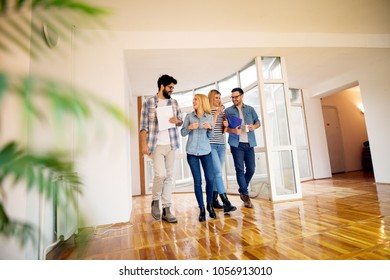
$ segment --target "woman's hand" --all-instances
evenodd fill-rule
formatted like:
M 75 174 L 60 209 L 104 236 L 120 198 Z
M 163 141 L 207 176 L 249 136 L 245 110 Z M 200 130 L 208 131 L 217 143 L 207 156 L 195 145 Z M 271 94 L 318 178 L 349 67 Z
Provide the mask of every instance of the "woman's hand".
M 212 125 L 211 127 L 210 123 L 205 122 L 204 124 L 203 122 L 203 127 L 207 129 L 212 129 Z
M 223 106 L 219 106 L 216 111 L 215 114 L 217 117 L 224 109 L 224 107 Z
M 227 131 L 228 127 L 228 121 L 226 120 L 224 120 L 222 124 L 223 124 L 223 133 L 225 133 Z
M 193 123 L 188 126 L 189 131 L 190 130 L 194 130 L 199 128 L 199 123 L 197 122 L 195 123 Z

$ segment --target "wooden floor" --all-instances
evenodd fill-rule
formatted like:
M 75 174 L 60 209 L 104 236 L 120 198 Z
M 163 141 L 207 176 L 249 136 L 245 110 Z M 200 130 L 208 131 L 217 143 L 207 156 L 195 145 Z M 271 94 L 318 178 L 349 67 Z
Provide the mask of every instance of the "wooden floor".
M 53 251 L 46 257 L 50 259 L 84 259 L 101 260 L 105 259 L 128 260 L 220 259 L 232 259 L 309 260 L 368 259 L 390 259 L 390 184 L 375 184 L 371 173 L 363 172 L 352 172 L 333 176 L 332 179 L 316 180 L 302 183 L 303 199 L 298 201 L 274 203 L 258 199 L 252 199 L 253 209 L 244 208 L 238 195 L 230 195 L 229 199 L 239 208 L 230 215 L 225 215 L 219 210 L 215 221 L 209 218 L 203 223 L 198 222 L 198 209 L 194 194 L 175 194 L 173 211 L 178 219 L 178 224 L 155 221 L 150 214 L 151 196 L 133 197 L 133 211 L 130 223 L 106 226 L 85 230 L 89 237 L 89 242 L 76 241 L 77 246 L 68 243 Z

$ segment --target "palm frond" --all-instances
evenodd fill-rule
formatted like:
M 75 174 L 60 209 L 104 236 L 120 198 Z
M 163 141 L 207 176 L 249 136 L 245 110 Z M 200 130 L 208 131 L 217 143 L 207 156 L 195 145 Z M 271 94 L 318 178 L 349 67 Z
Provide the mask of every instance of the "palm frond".
M 6 10 L 7 10 L 8 1 L 6 0 L 0 0 L 0 13 L 2 13 Z
M 43 53 L 41 50 L 45 47 L 42 35 L 42 29 L 43 23 L 55 29 L 63 39 L 67 39 L 66 31 L 69 31 L 75 22 L 80 22 L 87 23 L 91 26 L 104 26 L 103 17 L 108 15 L 111 11 L 102 7 L 98 7 L 76 0 L 23 0 L 14 1 L 6 0 L 0 0 L 0 49 L 8 52 L 12 52 L 16 49 L 29 53 L 31 57 L 36 58 Z M 33 14 L 33 23 L 26 19 L 30 17 L 26 11 L 32 10 Z
M 91 107 L 96 106 L 102 108 L 115 119 L 127 127 L 131 127 L 131 122 L 122 110 L 116 106 L 102 99 L 97 98 L 92 94 L 78 89 L 73 86 L 46 78 L 29 76 L 25 77 L 10 77 L 0 71 L 0 106 L 2 96 L 6 93 L 14 95 L 18 97 L 22 104 L 27 116 L 32 117 L 39 121 L 43 121 L 49 119 L 54 115 L 58 127 L 62 126 L 66 116 L 70 116 L 75 117 L 80 128 L 82 128 L 85 120 L 91 116 Z M 45 101 L 45 111 L 42 110 L 42 101 Z M 51 107 L 51 111 L 46 109 Z
M 11 220 L 8 216 L 2 204 L 0 200 L 0 231 L 3 237 L 16 237 L 19 241 L 21 246 L 25 245 L 27 241 L 31 241 L 34 243 L 36 242 L 34 232 L 34 226 L 31 225 L 27 223 L 20 222 L 15 220 Z
M 45 9 L 56 8 L 68 9 L 74 11 L 78 11 L 84 14 L 89 15 L 97 16 L 100 15 L 106 15 L 108 12 L 108 10 L 104 8 L 89 5 L 89 4 L 75 0 L 33 0 L 32 3 L 32 8 L 35 9 L 40 7 Z M 18 1 L 21 2 L 27 2 L 25 1 Z
M 9 85 L 8 84 L 8 78 L 6 74 L 7 73 L 1 73 L 0 71 L 0 104 L 6 92 L 6 88 L 7 89 Z
M 76 200 L 76 195 L 81 192 L 79 187 L 75 188 L 76 191 L 69 197 L 66 189 L 61 189 L 62 183 L 78 186 L 82 184 L 81 180 L 75 171 L 73 162 L 69 160 L 66 160 L 66 155 L 58 152 L 50 152 L 40 155 L 29 153 L 26 149 L 21 147 L 15 142 L 8 142 L 0 151 L 0 186 L 1 186 L 5 178 L 11 178 L 14 184 L 16 184 L 23 180 L 32 188 L 36 187 L 39 192 L 43 194 L 49 199 L 58 199 L 52 196 L 54 194 L 63 195 L 68 198 L 74 203 Z M 51 188 L 56 188 L 58 192 L 53 192 Z
M 77 200 L 77 195 L 81 193 L 80 185 L 82 185 L 81 179 L 74 170 L 73 162 L 69 160 L 65 160 L 64 154 L 56 153 L 47 153 L 42 155 L 32 154 L 25 149 L 21 147 L 15 142 L 8 142 L 0 151 L 0 190 L 1 190 L 5 179 L 11 179 L 14 186 L 21 182 L 25 182 L 28 190 L 35 189 L 50 201 L 55 201 L 56 205 L 63 206 L 71 204 L 76 206 Z M 34 226 L 27 223 L 20 222 L 10 218 L 4 208 L 3 202 L 6 198 L 4 193 L 0 200 L 0 234 L 7 237 L 15 237 L 20 241 L 22 246 L 28 240 L 34 241 Z

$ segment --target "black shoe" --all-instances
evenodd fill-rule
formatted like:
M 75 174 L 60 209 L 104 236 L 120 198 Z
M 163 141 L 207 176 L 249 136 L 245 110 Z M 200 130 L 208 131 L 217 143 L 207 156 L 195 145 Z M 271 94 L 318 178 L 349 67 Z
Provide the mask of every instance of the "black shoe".
M 200 222 L 204 222 L 206 220 L 205 213 L 205 208 L 203 207 L 204 208 L 200 208 L 199 221 Z
M 226 213 L 234 211 L 237 209 L 234 205 L 233 207 L 227 197 L 226 193 L 222 193 L 224 194 L 220 194 L 221 200 L 223 201 L 224 205 L 224 213 Z
M 207 204 L 207 210 L 209 213 L 210 218 L 216 219 L 214 218 L 216 218 L 216 214 L 212 206 L 213 205 Z
M 220 204 L 218 200 L 218 193 L 217 191 L 213 191 L 213 200 L 212 204 L 213 208 L 218 209 L 223 209 L 223 205 Z

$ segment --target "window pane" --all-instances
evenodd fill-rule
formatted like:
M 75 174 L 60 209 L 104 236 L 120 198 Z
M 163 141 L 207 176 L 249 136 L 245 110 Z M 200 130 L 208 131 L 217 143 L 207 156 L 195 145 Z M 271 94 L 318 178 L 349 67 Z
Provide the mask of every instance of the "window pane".
M 298 106 L 293 106 L 291 107 L 292 119 L 292 126 L 293 124 L 292 130 L 294 131 L 295 141 L 297 146 L 307 146 L 306 134 L 305 129 L 305 125 L 303 117 L 303 112 L 302 107 Z
M 207 95 L 208 95 L 208 94 L 212 89 L 216 89 L 216 85 L 215 84 L 212 84 L 208 85 L 195 89 L 195 94 L 200 93 Z
M 231 91 L 233 88 L 238 87 L 238 83 L 237 76 L 235 73 L 234 75 L 227 78 L 219 82 L 218 83 L 218 89 L 221 94 L 221 96 L 222 98 L 228 96 L 230 97 Z
M 309 178 L 312 176 L 311 173 L 311 169 L 310 162 L 309 153 L 308 149 L 302 149 L 302 150 L 297 148 L 298 164 L 299 168 L 300 178 Z
M 302 103 L 301 93 L 299 89 L 290 89 L 289 91 L 290 97 L 289 95 L 290 99 L 290 103 L 292 104 L 301 105 Z
M 262 57 L 262 67 L 263 75 L 264 79 L 282 79 L 282 71 L 281 67 L 280 58 L 278 57 Z
M 269 193 L 268 185 L 263 183 L 268 183 L 268 176 L 266 159 L 265 152 L 255 152 L 255 162 L 256 166 L 255 173 L 251 180 L 250 184 L 249 191 L 252 195 L 256 195 L 256 196 L 260 194 L 265 195 Z M 234 164 L 232 155 L 229 152 L 226 156 L 225 167 L 226 180 L 227 182 L 226 187 L 229 193 L 238 193 L 238 186 Z
M 180 137 L 180 139 L 179 139 L 181 143 L 180 144 L 180 153 L 182 154 L 186 154 L 186 146 L 188 137 Z M 185 118 L 187 114 L 188 113 L 184 112 L 182 114 L 183 122 Z M 179 130 L 180 131 L 182 127 L 180 127 Z
M 239 72 L 240 78 L 241 88 L 243 88 L 243 89 L 247 87 L 255 82 L 257 82 L 257 75 L 256 66 L 254 63 L 252 64 L 243 70 Z
M 265 84 L 264 88 L 266 100 L 267 115 L 269 120 L 268 132 L 271 140 L 270 144 L 274 146 L 289 145 L 291 144 L 287 115 L 286 106 L 284 95 L 284 84 Z
M 192 90 L 190 91 L 180 92 L 174 93 L 172 94 L 172 98 L 176 99 L 178 102 L 180 108 L 183 109 L 181 108 L 192 106 L 193 95 L 193 91 Z M 184 121 L 184 116 L 183 119 Z
M 246 92 L 245 91 L 243 102 L 248 105 L 252 106 L 255 110 L 259 118 L 261 124 L 262 124 L 261 115 L 261 109 L 259 95 L 258 88 L 256 85 L 255 87 Z M 264 136 L 262 127 L 259 127 L 261 128 L 255 130 L 255 135 L 257 142 L 257 147 L 264 147 Z
M 145 163 L 145 190 L 146 188 L 145 192 L 149 195 L 152 191 L 153 177 L 153 164 L 150 158 L 144 157 Z
M 292 152 L 290 151 L 280 151 L 271 153 L 272 159 L 272 164 L 273 164 L 272 168 L 275 175 L 275 180 L 276 194 L 279 195 L 295 194 L 296 192 L 294 169 L 293 165 Z
M 181 158 L 183 157 L 177 158 L 176 156 L 175 163 L 175 172 L 174 170 L 175 185 L 174 192 L 188 192 L 188 187 L 192 187 L 193 183 L 193 179 L 186 158 Z

